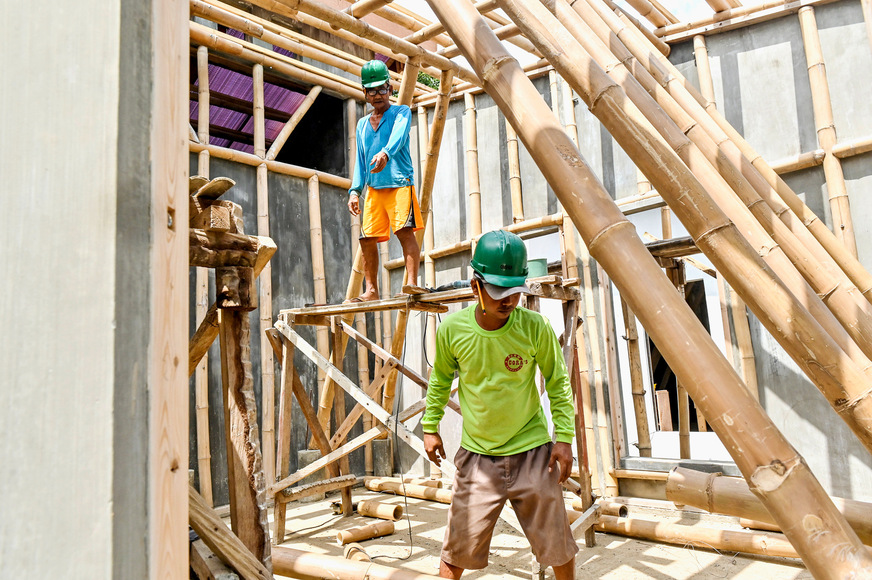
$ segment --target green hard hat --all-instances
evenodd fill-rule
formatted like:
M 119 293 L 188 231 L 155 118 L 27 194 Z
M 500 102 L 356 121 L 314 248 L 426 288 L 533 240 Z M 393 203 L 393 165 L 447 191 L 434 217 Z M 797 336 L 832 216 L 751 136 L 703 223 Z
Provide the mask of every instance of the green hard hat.
M 364 64 L 361 69 L 361 80 L 363 88 L 371 88 L 383 85 L 388 82 L 390 77 L 387 66 L 382 62 L 378 60 L 371 60 Z
M 484 234 L 478 241 L 471 264 L 474 271 L 481 275 L 486 283 L 501 287 L 523 286 L 528 275 L 527 260 L 527 253 L 525 245 L 521 238 L 515 234 L 501 230 L 496 230 Z

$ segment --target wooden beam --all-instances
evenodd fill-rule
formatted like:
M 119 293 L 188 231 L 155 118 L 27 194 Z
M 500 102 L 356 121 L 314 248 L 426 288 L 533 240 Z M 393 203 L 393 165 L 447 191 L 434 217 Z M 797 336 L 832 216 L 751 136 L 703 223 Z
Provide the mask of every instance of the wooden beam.
M 254 556 L 237 536 L 232 533 L 213 509 L 206 504 L 202 497 L 193 487 L 189 486 L 188 493 L 188 501 L 189 511 L 188 522 L 208 547 L 226 564 L 238 572 L 244 580 L 271 580 L 273 576 L 269 569 Z
M 219 557 L 213 553 L 205 543 L 201 539 L 191 542 L 190 553 L 190 565 L 199 580 L 239 580 L 239 576 L 223 563 Z

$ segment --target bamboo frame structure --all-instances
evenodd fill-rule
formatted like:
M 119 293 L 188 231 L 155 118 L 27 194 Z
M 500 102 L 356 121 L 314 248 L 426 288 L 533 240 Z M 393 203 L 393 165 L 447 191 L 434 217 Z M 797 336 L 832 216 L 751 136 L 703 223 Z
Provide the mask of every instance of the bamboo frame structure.
M 853 369 L 848 371 L 855 377 L 832 390 L 833 385 L 826 386 L 827 379 L 822 382 L 820 377 L 812 379 L 827 396 L 834 408 L 855 416 L 845 419 L 862 441 L 867 441 L 868 448 L 872 442 L 864 432 L 865 428 L 861 427 L 865 421 L 862 417 L 866 412 L 861 407 L 869 402 L 867 397 L 863 397 L 862 393 L 866 391 L 865 383 L 866 379 L 861 377 L 862 373 L 860 369 L 866 366 L 862 356 L 853 351 L 851 358 L 857 362 Z M 852 346 L 856 347 L 853 342 L 849 340 L 845 344 L 844 339 L 836 345 L 831 341 L 839 336 L 839 326 L 827 323 L 827 311 L 818 307 L 816 311 L 816 320 L 806 316 L 809 330 L 829 343 L 834 350 L 832 355 L 825 355 L 832 358 L 833 362 L 843 355 L 837 354 L 842 345 L 850 352 Z M 742 291 L 742 285 L 746 282 L 747 270 L 740 275 L 734 270 L 734 279 L 728 279 L 741 295 L 759 318 L 774 336 L 778 337 L 777 330 L 774 330 L 778 325 L 773 318 L 768 318 L 769 314 L 764 314 L 760 309 L 761 304 L 754 304 L 755 292 Z M 797 303 L 795 309 L 791 307 L 789 315 L 785 310 L 778 318 L 790 319 L 795 323 L 804 316 L 804 308 Z M 719 270 L 727 276 L 736 264 L 731 261 L 727 263 L 720 263 L 719 257 L 707 254 Z M 793 352 L 795 357 L 804 351 L 805 347 L 797 342 L 791 347 L 785 349 L 789 352 Z M 790 275 L 793 270 L 784 265 L 778 269 L 779 276 Z M 810 307 L 816 307 L 818 303 L 813 295 L 807 295 L 807 302 Z M 665 196 L 669 193 L 668 186 L 657 185 L 657 189 Z M 661 176 L 651 175 L 652 181 L 656 185 Z M 685 225 L 691 233 L 693 229 L 685 216 Z M 851 409 L 850 411 L 842 404 L 846 401 L 850 401 Z M 818 321 L 828 324 L 825 331 L 821 328 Z M 600 120 L 611 122 L 614 120 L 608 117 L 604 117 Z M 783 306 L 774 304 L 770 306 L 780 310 Z M 782 336 L 779 340 L 785 339 L 790 342 L 791 337 Z M 814 372 L 810 367 L 806 368 L 811 372 L 810 377 L 814 376 Z M 776 255 L 776 253 L 769 251 L 768 256 Z M 800 326 L 793 326 L 792 330 L 798 330 Z M 843 370 L 851 365 L 842 365 Z M 688 186 L 698 189 L 694 184 Z M 675 206 L 676 211 L 682 206 Z M 787 299 L 796 300 L 795 296 Z M 760 262 L 755 257 L 754 262 Z M 797 279 L 795 283 L 802 284 Z M 792 293 L 786 296 L 792 297 Z M 843 412 L 841 416 L 846 416 Z M 797 317 L 797 313 L 801 314 Z
M 575 223 L 591 252 L 611 275 L 645 326 L 665 348 L 664 354 L 682 381 L 697 395 L 705 413 L 746 477 L 776 518 L 813 573 L 829 578 L 851 569 L 872 568 L 872 559 L 832 504 L 823 489 L 745 388 L 686 305 L 678 298 L 643 245 L 600 184 L 581 160 L 575 148 L 529 81 L 469 3 L 462 0 L 430 1 L 431 6 L 483 81 L 484 86 L 517 131 Z M 670 311 L 676 326 L 699 349 L 694 361 L 686 359 L 665 335 L 667 326 L 655 323 L 659 312 Z M 849 561 L 840 567 L 818 557 L 828 550 L 821 544 L 836 541 Z M 644 271 L 648 280 L 643 297 L 615 261 L 634 263 L 634 278 Z M 817 528 L 827 534 L 809 534 L 796 527 L 797 515 L 813 511 Z M 552 15 L 533 2 L 525 7 L 547 22 Z M 759 433 L 769 434 L 766 444 L 743 440 Z M 653 294 L 658 308 L 644 307 Z M 608 94 L 598 92 L 599 102 L 608 101 Z M 512 8 L 507 0 L 499 3 L 507 12 Z M 585 199 L 585 211 L 581 211 L 578 195 Z M 712 383 L 712 376 L 718 376 L 718 389 Z M 742 415 L 734 415 L 738 404 Z M 584 189 L 570 184 L 585 184 Z M 544 35 L 540 28 L 535 34 Z
M 470 215 L 469 219 L 470 227 L 468 237 L 472 239 L 482 234 L 482 216 L 480 176 L 479 171 L 476 116 L 475 99 L 472 93 L 468 92 L 463 95 L 465 108 L 463 122 L 465 138 L 466 156 L 466 174 Z

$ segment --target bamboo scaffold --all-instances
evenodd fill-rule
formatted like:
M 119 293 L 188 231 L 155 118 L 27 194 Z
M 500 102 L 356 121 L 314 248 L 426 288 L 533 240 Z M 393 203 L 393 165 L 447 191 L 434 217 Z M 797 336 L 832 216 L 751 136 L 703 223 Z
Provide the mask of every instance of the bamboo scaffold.
M 783 529 L 812 572 L 823 578 L 836 578 L 851 570 L 872 571 L 872 560 L 802 459 L 779 432 L 747 390 L 688 307 L 676 293 L 626 219 L 588 167 L 517 62 L 507 52 L 469 2 L 462 0 L 430 0 L 430 5 L 480 77 L 486 90 L 515 128 L 575 224 L 594 257 L 606 269 L 672 367 L 696 400 L 749 482 Z M 841 554 L 842 560 L 836 563 L 820 554 Z M 707 226 L 729 231 L 729 226 L 712 221 Z M 741 247 L 744 243 L 738 237 L 725 242 Z M 687 358 L 686 347 L 693 344 L 695 356 Z M 778 288 L 775 279 L 760 290 Z M 644 290 L 637 286 L 639 278 L 647 281 Z M 601 100 L 608 100 L 608 95 L 597 92 Z M 509 2 L 499 2 L 504 11 Z M 529 8 L 535 10 L 538 3 L 530 3 Z M 802 522 L 815 525 L 803 529 Z

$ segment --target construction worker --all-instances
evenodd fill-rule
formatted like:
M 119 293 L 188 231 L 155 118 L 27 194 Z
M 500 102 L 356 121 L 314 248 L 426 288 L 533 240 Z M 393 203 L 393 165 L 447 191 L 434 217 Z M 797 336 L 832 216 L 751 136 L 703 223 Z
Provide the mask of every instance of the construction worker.
M 454 459 L 456 474 L 441 558 L 440 577 L 459 579 L 464 569 L 484 569 L 494 528 L 507 499 L 511 503 L 539 564 L 553 567 L 556 580 L 574 579 L 576 544 L 572 537 L 560 484 L 569 477 L 573 461 L 574 413 L 567 371 L 558 340 L 549 322 L 540 314 L 518 306 L 520 295 L 529 290 L 525 282 L 528 272 L 525 244 L 516 234 L 495 230 L 480 237 L 471 264 L 474 273 L 471 285 L 477 303 L 448 316 L 437 329 L 436 353 L 426 398 L 426 410 L 421 422 L 424 434 L 424 443 L 429 459 L 438 466 L 446 455 L 438 429 L 456 372 L 462 419 L 461 445 Z M 552 442 L 536 382 L 537 367 L 544 378 L 557 442 Z
M 356 131 L 357 157 L 349 195 L 348 208 L 352 215 L 361 215 L 361 194 L 366 186 L 365 201 L 362 208 L 360 239 L 366 290 L 355 301 L 365 301 L 379 299 L 378 272 L 379 260 L 377 243 L 387 241 L 392 229 L 402 245 L 409 285 L 403 291 L 411 290 L 418 294 L 417 280 L 420 251 L 414 232 L 423 228 L 424 224 L 413 184 L 414 172 L 409 148 L 411 119 L 411 109 L 405 105 L 391 105 L 390 98 L 392 93 L 388 69 L 382 61 L 373 60 L 364 64 L 361 70 L 361 80 L 366 101 L 374 108 L 372 113 L 359 120 Z

